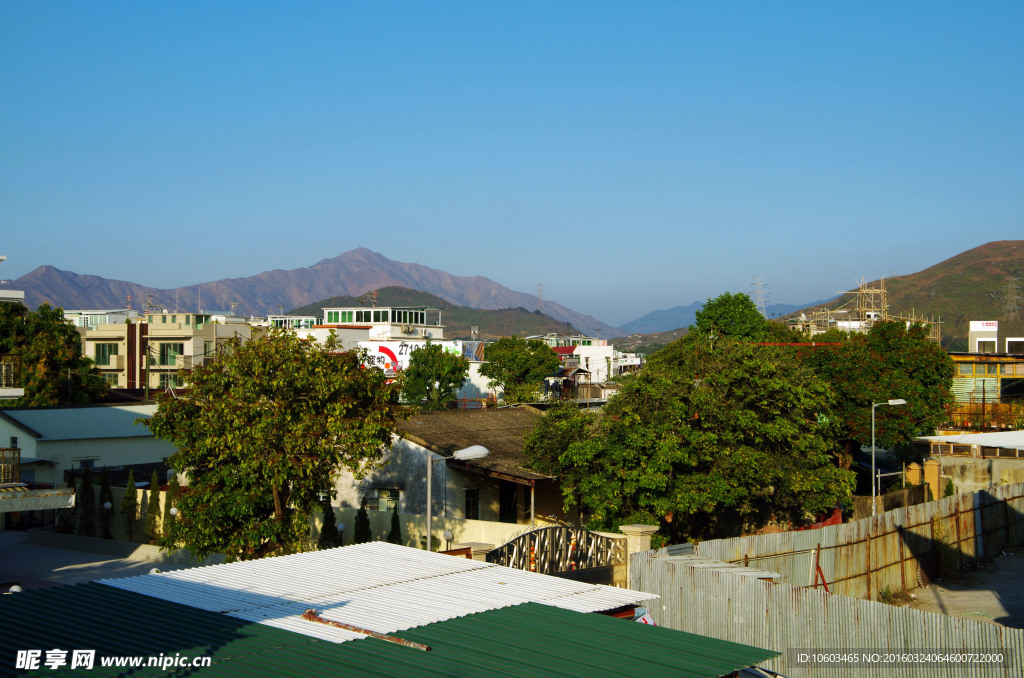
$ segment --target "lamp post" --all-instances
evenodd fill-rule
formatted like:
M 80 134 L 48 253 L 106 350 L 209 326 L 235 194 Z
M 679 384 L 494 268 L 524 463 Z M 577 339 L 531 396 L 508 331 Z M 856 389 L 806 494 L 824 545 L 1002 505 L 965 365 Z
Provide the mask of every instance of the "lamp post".
M 875 432 L 875 408 L 882 405 L 897 406 L 906 405 L 906 399 L 890 399 L 886 402 L 872 403 L 871 414 L 871 428 L 872 432 L 871 455 L 872 464 L 871 469 L 871 478 L 872 516 L 876 516 L 876 455 Z
M 431 537 L 432 521 L 432 468 L 434 463 L 443 459 L 434 460 L 428 456 L 427 461 L 427 505 L 426 520 L 427 542 L 426 547 L 428 551 L 432 551 L 432 541 Z M 459 450 L 453 453 L 452 458 L 461 461 L 466 461 L 480 459 L 485 457 L 489 454 L 489 450 L 485 447 L 481 445 L 475 445 Z

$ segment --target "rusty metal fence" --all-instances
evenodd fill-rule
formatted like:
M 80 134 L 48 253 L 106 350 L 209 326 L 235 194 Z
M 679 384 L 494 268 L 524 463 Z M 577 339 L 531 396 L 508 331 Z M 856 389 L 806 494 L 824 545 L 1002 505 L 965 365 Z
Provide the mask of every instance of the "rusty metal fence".
M 696 545 L 696 554 L 710 559 L 743 564 L 778 572 L 785 583 L 800 587 L 820 588 L 851 597 L 876 599 L 880 591 L 913 588 L 968 564 L 998 555 L 1004 547 L 1024 543 L 1024 484 L 993 487 L 986 491 L 949 497 L 941 500 L 902 508 L 850 523 L 808 531 L 777 533 L 703 542 Z
M 660 599 L 643 601 L 658 624 L 679 630 L 781 652 L 781 656 L 759 665 L 792 678 L 861 678 L 865 676 L 949 678 L 957 677 L 1000 678 L 1019 676 L 1024 658 L 1024 630 L 832 594 L 817 590 L 757 579 L 734 571 L 687 565 L 684 558 L 644 552 L 631 556 L 629 588 L 661 595 Z M 820 655 L 825 660 L 814 666 L 799 663 L 799 654 Z M 948 661 L 950 655 L 973 655 L 976 661 Z M 844 659 L 852 655 L 859 660 L 855 663 Z M 947 661 L 926 660 L 937 655 Z

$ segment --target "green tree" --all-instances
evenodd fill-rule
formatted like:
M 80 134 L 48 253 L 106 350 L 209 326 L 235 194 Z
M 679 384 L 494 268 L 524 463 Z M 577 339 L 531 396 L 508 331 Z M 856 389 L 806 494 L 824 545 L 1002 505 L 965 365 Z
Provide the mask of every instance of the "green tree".
M 269 330 L 244 343 L 233 339 L 216 361 L 181 375 L 191 385 L 188 397 L 161 396 L 157 413 L 147 423 L 156 436 L 172 442 L 178 450 L 170 459 L 170 465 L 189 476 L 189 491 L 179 498 L 180 513 L 162 547 L 172 550 L 182 543 L 200 558 L 217 551 L 238 559 L 256 559 L 274 552 L 294 552 L 305 542 L 311 513 L 318 508 L 318 494 L 340 470 L 347 470 L 359 477 L 382 461 L 397 419 L 407 414 L 398 401 L 401 383 L 387 383 L 383 371 L 362 369 L 359 354 L 341 351 L 333 337 L 323 344 L 304 342 L 292 333 Z
M 424 347 L 413 350 L 408 369 L 404 371 L 405 383 L 404 391 L 407 402 L 420 405 L 424 410 L 437 410 L 444 409 L 446 403 L 454 399 L 457 392 L 464 382 L 469 371 L 469 361 L 461 355 L 449 352 L 442 345 L 430 343 L 429 338 Z
M 688 334 L 704 336 L 730 337 L 738 340 L 756 342 L 766 341 L 769 330 L 768 323 L 748 295 L 740 293 L 734 294 L 727 292 L 706 302 L 701 310 L 696 312 L 695 331 Z
M 337 528 L 336 516 L 329 496 L 321 504 L 321 509 L 323 516 L 323 520 L 318 540 L 317 548 L 322 550 L 342 546 L 342 538 Z
M 144 528 L 147 535 L 154 540 L 160 537 L 159 523 L 160 509 L 160 487 L 158 473 L 154 468 L 151 478 L 148 495 Z
M 101 530 L 101 537 L 105 539 L 113 539 L 112 525 L 113 523 L 113 494 L 109 482 L 108 472 L 105 466 L 101 474 L 101 481 L 99 497 L 99 510 Z M 111 508 L 105 508 L 108 503 Z
M 573 444 L 586 442 L 594 439 L 598 434 L 599 417 L 587 410 L 581 410 L 575 402 L 561 401 L 552 407 L 538 420 L 534 430 L 524 438 L 524 451 L 531 467 L 543 474 L 558 476 L 563 489 L 570 488 L 575 491 L 566 494 L 566 510 L 575 510 L 577 523 L 582 525 L 582 500 L 579 489 L 585 479 L 578 474 L 589 472 L 585 467 L 577 468 L 562 462 L 562 456 Z
M 589 509 L 591 527 L 612 528 L 631 522 L 655 523 L 672 541 L 737 535 L 776 520 L 804 524 L 852 494 L 852 474 L 835 467 L 833 456 L 839 430 L 828 416 L 833 399 L 829 386 L 796 359 L 792 350 L 758 346 L 723 338 L 712 345 L 701 343 L 669 347 L 632 379 L 626 381 L 620 393 L 607 404 L 594 434 L 567 426 L 569 444 L 558 458 L 559 476 L 567 508 L 578 501 Z
M 90 468 L 85 468 L 82 480 L 77 492 L 77 497 L 76 501 L 78 514 L 78 534 L 82 536 L 91 537 L 95 536 L 96 521 L 95 496 Z
M 392 512 L 390 530 L 387 536 L 387 542 L 395 544 L 403 544 L 403 540 L 401 530 L 401 524 L 397 504 L 396 504 Z
M 16 356 L 21 366 L 22 385 L 26 395 L 12 403 L 16 406 L 48 406 L 84 403 L 96 400 L 107 392 L 107 386 L 90 360 L 82 355 L 80 335 L 74 326 L 65 321 L 62 309 L 43 304 L 34 312 L 19 304 L 0 304 L 0 353 Z
M 125 492 L 119 507 L 119 511 L 123 517 L 125 533 L 129 542 L 134 541 L 134 534 L 138 512 L 138 504 L 137 491 L 134 476 L 134 471 L 130 470 L 126 485 Z
M 371 542 L 372 536 L 370 522 L 366 505 L 365 497 L 362 501 L 355 518 L 353 532 L 353 543 L 355 544 Z
M 951 388 L 954 368 L 952 360 L 939 345 L 928 340 L 928 329 L 921 325 L 907 326 L 897 322 L 876 323 L 867 334 L 854 334 L 837 346 L 821 348 L 804 353 L 804 360 L 822 378 L 830 383 L 838 396 L 835 412 L 841 425 L 845 445 L 844 466 L 848 468 L 854 451 L 871 442 L 871 403 L 886 402 L 891 399 L 905 399 L 906 405 L 876 407 L 876 446 L 896 451 L 909 446 L 916 437 L 933 432 L 938 421 L 952 401 Z
M 489 379 L 488 388 L 502 388 L 504 392 L 503 398 L 506 403 L 528 402 L 534 400 L 540 391 L 545 378 L 556 371 L 560 362 L 558 356 L 545 342 L 535 339 L 529 340 L 514 336 L 502 338 L 486 347 L 485 352 L 486 362 L 479 367 L 480 374 Z

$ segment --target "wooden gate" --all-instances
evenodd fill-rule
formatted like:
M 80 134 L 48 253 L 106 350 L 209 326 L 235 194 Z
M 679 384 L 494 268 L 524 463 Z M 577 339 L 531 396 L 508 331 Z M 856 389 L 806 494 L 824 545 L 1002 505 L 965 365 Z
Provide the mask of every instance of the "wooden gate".
M 539 528 L 520 535 L 486 555 L 486 562 L 593 583 L 626 586 L 626 539 L 610 537 L 579 528 L 558 526 Z

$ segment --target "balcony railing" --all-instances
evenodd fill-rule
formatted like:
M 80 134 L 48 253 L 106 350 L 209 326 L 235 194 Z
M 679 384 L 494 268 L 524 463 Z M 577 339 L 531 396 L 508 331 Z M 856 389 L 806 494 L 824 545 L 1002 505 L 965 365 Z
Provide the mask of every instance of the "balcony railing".
M 20 476 L 20 450 L 16 448 L 0 448 L 0 485 L 19 482 Z
M 11 355 L 2 355 L 0 358 L 0 388 L 11 389 L 21 387 L 20 357 Z

